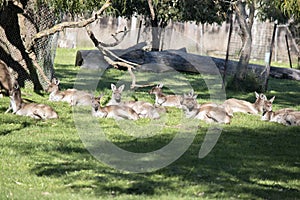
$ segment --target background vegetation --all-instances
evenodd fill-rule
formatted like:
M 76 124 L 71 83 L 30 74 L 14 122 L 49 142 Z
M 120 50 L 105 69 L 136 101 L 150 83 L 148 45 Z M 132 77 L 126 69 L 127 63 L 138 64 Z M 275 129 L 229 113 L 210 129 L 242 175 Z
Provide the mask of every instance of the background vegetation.
M 300 174 L 299 127 L 286 127 L 279 124 L 269 123 L 261 121 L 259 116 L 254 116 L 243 114 L 237 114 L 230 125 L 225 125 L 217 144 L 211 152 L 203 159 L 198 159 L 198 153 L 207 129 L 208 125 L 200 122 L 196 137 L 189 149 L 178 160 L 167 167 L 151 173 L 134 174 L 118 171 L 96 160 L 85 148 L 78 135 L 73 119 L 72 108 L 65 103 L 49 102 L 47 93 L 37 94 L 26 88 L 23 92 L 24 98 L 38 102 L 46 103 L 54 107 L 61 118 L 57 120 L 39 121 L 25 117 L 8 114 L 3 114 L 9 104 L 8 97 L 0 99 L 0 146 L 0 199 L 108 199 L 113 197 L 117 199 L 211 199 L 300 199 Z M 99 119 L 99 123 L 107 128 L 106 134 L 114 143 L 123 148 L 138 152 L 146 152 L 150 150 L 159 148 L 172 139 L 175 133 L 180 111 L 171 108 L 168 114 L 170 118 L 165 128 L 152 137 L 136 139 L 120 130 L 112 119 Z M 266 94 L 269 98 L 276 94 L 274 109 L 290 107 L 300 110 L 299 100 L 300 90 L 300 83 L 296 81 L 281 80 L 271 79 L 268 93 Z M 55 75 L 61 79 L 61 86 L 63 90 L 72 87 L 79 69 L 74 67 L 75 50 L 58 49 L 55 65 Z M 209 100 L 209 95 L 201 75 L 183 74 L 191 83 L 197 93 L 199 102 L 205 102 Z M 114 70 L 108 70 L 101 78 L 97 91 L 110 96 L 109 86 L 111 82 L 116 82 L 125 72 Z M 254 94 L 226 91 L 227 97 L 234 97 L 254 102 Z M 136 97 L 153 102 L 154 98 L 148 95 L 146 90 L 137 90 Z M 139 120 L 140 125 L 147 124 L 147 120 Z

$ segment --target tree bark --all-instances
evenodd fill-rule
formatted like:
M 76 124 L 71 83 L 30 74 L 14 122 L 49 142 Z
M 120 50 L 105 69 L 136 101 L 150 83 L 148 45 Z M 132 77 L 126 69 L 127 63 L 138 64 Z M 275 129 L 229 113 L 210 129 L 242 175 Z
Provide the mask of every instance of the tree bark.
M 156 17 L 153 21 L 151 18 L 152 34 L 152 49 L 150 50 L 155 51 L 159 51 L 160 43 L 160 38 L 158 23 L 157 19 Z
M 242 49 L 240 55 L 239 61 L 236 74 L 236 78 L 239 80 L 244 80 L 247 73 L 247 67 L 249 63 L 252 49 L 251 44 L 252 46 L 252 38 L 248 36 L 246 38 L 242 38 L 242 42 L 243 44 Z
M 247 66 L 249 63 L 250 58 L 252 49 L 252 36 L 251 31 L 253 23 L 254 17 L 254 10 L 255 12 L 254 2 L 249 3 L 249 16 L 247 15 L 246 10 L 246 3 L 245 3 L 240 0 L 238 0 L 234 6 L 237 17 L 240 27 L 240 34 L 242 42 L 242 48 L 240 54 L 239 62 L 237 67 L 237 71 L 235 77 L 237 83 L 245 79 L 247 72 Z
M 148 0 L 148 4 L 150 11 L 151 17 L 150 22 L 151 20 L 152 36 L 152 51 L 159 51 L 160 44 L 159 29 L 158 30 L 159 26 L 157 16 L 155 15 L 155 11 L 152 0 Z
M 23 38 L 21 36 L 21 32 L 19 24 L 19 14 L 23 13 L 23 9 L 16 5 L 10 0 L 3 8 L 0 12 L 0 59 L 4 61 L 11 68 L 18 73 L 18 77 L 17 81 L 22 88 L 27 80 L 31 80 L 34 84 L 34 90 L 41 90 L 42 88 L 41 84 L 38 78 L 37 72 L 34 68 L 30 58 L 26 51 L 26 49 L 23 42 Z M 21 5 L 25 7 L 27 5 Z

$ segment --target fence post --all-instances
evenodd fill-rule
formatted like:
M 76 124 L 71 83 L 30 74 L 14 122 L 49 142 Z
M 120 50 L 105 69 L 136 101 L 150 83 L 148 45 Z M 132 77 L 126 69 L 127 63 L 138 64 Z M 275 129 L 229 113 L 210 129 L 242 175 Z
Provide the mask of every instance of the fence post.
M 140 20 L 139 23 L 138 33 L 137 38 L 137 45 L 139 42 L 140 36 L 142 24 L 142 20 Z
M 279 60 L 277 59 L 278 53 L 278 31 L 279 27 L 278 25 L 275 33 L 275 37 L 274 41 L 275 39 L 274 49 L 275 47 L 274 52 L 274 61 L 276 62 Z
M 223 78 L 223 83 L 222 87 L 224 90 L 225 86 L 225 83 L 227 68 L 229 56 L 230 45 L 232 33 L 233 27 L 233 16 L 234 15 L 230 14 L 230 24 L 229 33 L 227 45 L 226 55 L 224 67 Z
M 273 48 L 274 44 L 276 31 L 277 27 L 277 23 L 275 21 L 274 26 L 273 33 L 270 47 L 269 54 L 269 58 L 267 63 L 266 61 L 266 69 L 265 78 L 265 82 L 263 86 L 264 88 L 263 87 L 264 92 L 266 92 L 268 87 L 268 82 L 269 78 L 270 70 L 272 55 Z
M 291 58 L 289 45 L 288 40 L 287 34 L 285 34 L 286 46 L 287 46 L 288 56 L 289 60 L 290 68 L 292 68 L 292 63 Z

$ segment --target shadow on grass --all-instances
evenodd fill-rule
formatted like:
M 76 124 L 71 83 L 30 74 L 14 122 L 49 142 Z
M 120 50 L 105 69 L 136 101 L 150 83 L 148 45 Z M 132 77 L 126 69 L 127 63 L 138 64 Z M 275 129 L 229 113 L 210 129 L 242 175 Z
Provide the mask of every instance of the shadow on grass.
M 198 192 L 209 198 L 219 198 L 270 199 L 300 199 L 300 189 L 292 183 L 300 180 L 299 165 L 300 154 L 299 149 L 299 127 L 286 127 L 266 122 L 263 127 L 256 129 L 226 126 L 217 144 L 207 157 L 199 159 L 198 154 L 204 135 L 201 133 L 197 135 L 193 143 L 185 154 L 179 159 L 164 169 L 149 173 L 136 174 L 124 173 L 113 169 L 103 164 L 92 157 L 79 141 L 72 146 L 64 145 L 47 152 L 50 157 L 49 161 L 40 161 L 32 170 L 36 175 L 62 178 L 68 186 L 76 191 L 89 187 L 98 196 L 115 194 L 156 195 L 161 195 L 169 193 L 181 195 L 186 194 L 195 198 Z M 120 147 L 134 146 L 137 152 L 142 148 L 149 145 L 155 148 L 157 144 L 168 142 L 171 136 L 149 138 L 133 145 L 129 142 L 120 142 L 114 143 Z M 196 186 L 195 194 L 184 191 Z
M 1 118 L 1 121 L 0 136 L 5 136 L 9 134 L 23 129 L 28 127 L 32 125 L 32 123 L 28 121 L 21 121 L 20 123 L 16 123 L 16 121 L 15 116 L 8 114 L 2 114 L 7 116 L 5 118 Z

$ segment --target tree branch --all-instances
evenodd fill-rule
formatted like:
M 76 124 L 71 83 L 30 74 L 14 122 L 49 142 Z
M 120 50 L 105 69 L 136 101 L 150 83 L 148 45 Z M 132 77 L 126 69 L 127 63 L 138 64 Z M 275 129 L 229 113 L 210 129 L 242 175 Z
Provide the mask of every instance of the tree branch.
M 123 59 L 116 55 L 114 53 L 107 49 L 102 46 L 101 45 L 101 44 L 94 35 L 93 32 L 88 29 L 88 26 L 87 28 L 87 32 L 90 38 L 94 44 L 96 48 L 103 53 L 105 61 L 110 65 L 111 65 L 115 68 L 118 68 L 119 66 L 127 68 L 130 75 L 132 79 L 131 89 L 138 87 L 144 87 L 153 86 L 151 85 L 140 85 L 136 84 L 136 77 L 133 72 L 132 70 L 139 66 L 140 65 Z M 109 57 L 111 57 L 119 61 L 115 61 L 113 60 Z
M 256 4 L 255 6 L 255 1 L 253 1 L 249 3 L 249 26 L 251 31 L 253 25 L 255 16 L 255 12 L 256 8 L 255 9 Z
M 150 11 L 152 20 L 155 20 L 155 13 L 152 0 L 148 0 L 148 2 L 147 0 Z
M 116 33 L 112 34 L 112 36 L 116 41 L 116 42 L 108 44 L 104 43 L 100 41 L 99 42 L 101 46 L 106 47 L 112 47 L 116 46 L 122 42 L 129 31 L 128 31 L 126 27 L 125 26 L 123 31 L 120 31 Z M 116 36 L 119 34 L 122 33 L 124 34 L 122 36 L 119 40 Z
M 140 65 L 132 62 L 130 62 L 128 61 L 123 59 L 116 55 L 114 53 L 107 49 L 102 46 L 103 43 L 98 41 L 98 40 L 95 36 L 92 31 L 91 32 L 87 26 L 86 28 L 87 32 L 90 38 L 94 44 L 96 48 L 98 48 L 103 54 L 108 56 L 108 55 L 120 61 L 128 64 L 134 66 L 138 66 Z
M 43 37 L 51 35 L 55 33 L 63 30 L 66 28 L 79 28 L 84 27 L 98 19 L 98 15 L 101 15 L 104 11 L 104 10 L 108 8 L 111 4 L 110 0 L 107 0 L 104 5 L 100 8 L 100 10 L 95 13 L 94 17 L 92 17 L 88 19 L 76 22 L 64 22 L 56 25 L 50 28 L 37 33 L 37 34 L 33 36 L 33 37 L 29 43 L 25 45 L 26 50 L 32 62 L 33 66 L 37 69 L 39 73 L 45 81 L 49 84 L 51 83 L 49 79 L 45 74 L 42 68 L 37 61 L 36 56 L 32 49 L 35 44 L 37 40 Z
M 85 20 L 83 20 L 76 22 L 63 22 L 52 27 L 52 28 L 44 30 L 39 32 L 35 35 L 33 37 L 29 43 L 30 44 L 26 44 L 26 47 L 27 51 L 31 51 L 31 50 L 37 39 L 39 39 L 43 37 L 48 36 L 61 31 L 65 29 L 66 28 L 81 28 L 86 26 L 92 23 L 98 19 L 99 19 L 98 16 L 102 14 L 104 11 L 104 10 L 108 8 L 111 4 L 110 0 L 107 0 L 104 5 L 100 8 L 100 10 L 96 12 L 94 16 Z

